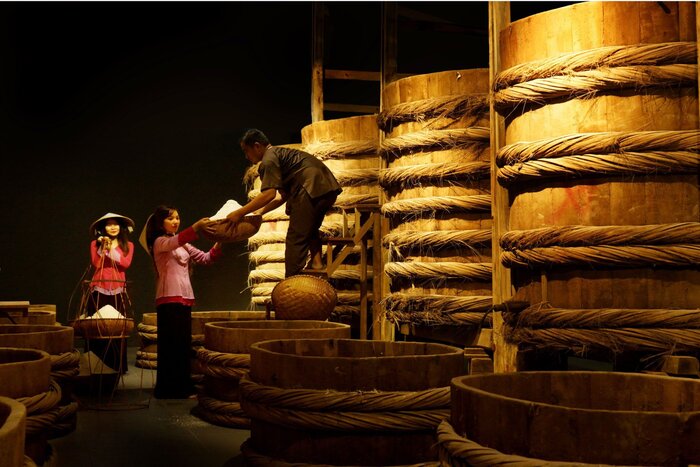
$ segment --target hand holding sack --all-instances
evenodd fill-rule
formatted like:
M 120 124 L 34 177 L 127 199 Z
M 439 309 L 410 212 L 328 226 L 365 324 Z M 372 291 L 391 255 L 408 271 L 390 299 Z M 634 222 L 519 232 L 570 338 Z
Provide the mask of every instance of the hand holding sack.
M 259 231 L 262 221 L 262 215 L 247 215 L 242 218 L 241 221 L 235 224 L 226 219 L 217 220 L 209 222 L 208 225 L 202 228 L 199 233 L 204 237 L 212 241 L 225 243 L 242 241 L 246 240 Z

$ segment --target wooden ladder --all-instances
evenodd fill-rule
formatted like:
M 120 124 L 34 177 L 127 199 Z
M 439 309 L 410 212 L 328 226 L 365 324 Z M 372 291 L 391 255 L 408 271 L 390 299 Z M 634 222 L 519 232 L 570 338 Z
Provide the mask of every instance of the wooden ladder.
M 327 238 L 326 265 L 325 274 L 329 279 L 347 257 L 359 246 L 360 250 L 360 262 L 358 266 L 360 274 L 360 339 L 367 339 L 368 307 L 368 288 L 367 284 L 368 252 L 368 240 L 372 239 L 372 248 L 379 248 L 381 240 L 380 233 L 380 206 L 376 204 L 363 204 L 341 209 L 343 219 L 341 236 Z M 375 270 L 372 276 L 373 282 L 380 272 Z M 351 228 L 350 219 L 354 220 Z M 377 268 L 373 261 L 373 267 Z

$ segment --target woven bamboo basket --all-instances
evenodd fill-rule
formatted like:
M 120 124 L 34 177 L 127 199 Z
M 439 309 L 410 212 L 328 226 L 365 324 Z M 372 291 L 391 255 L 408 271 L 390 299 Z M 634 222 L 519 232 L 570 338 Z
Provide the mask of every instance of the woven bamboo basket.
M 130 335 L 134 328 L 134 320 L 130 318 L 103 318 L 95 319 L 92 318 L 88 319 L 77 319 L 71 322 L 71 326 L 76 330 L 76 335 L 88 339 L 126 338 Z
M 277 320 L 312 320 L 323 321 L 328 319 L 337 302 L 337 295 L 336 291 L 329 282 L 318 277 L 306 275 L 297 275 L 286 279 L 277 284 L 272 291 L 271 298 Z

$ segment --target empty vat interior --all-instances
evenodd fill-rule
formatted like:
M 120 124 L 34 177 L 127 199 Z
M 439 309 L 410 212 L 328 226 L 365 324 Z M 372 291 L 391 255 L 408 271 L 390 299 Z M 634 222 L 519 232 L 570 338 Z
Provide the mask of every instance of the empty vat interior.
M 267 341 L 256 344 L 260 349 L 275 353 L 309 357 L 356 358 L 409 357 L 452 354 L 462 351 L 450 346 L 438 344 L 390 342 L 378 341 L 365 341 L 345 339 L 304 339 L 302 340 L 285 340 Z
M 43 358 L 43 354 L 41 352 L 22 349 L 18 349 L 0 348 L 0 365 L 7 364 L 25 362 L 31 361 L 35 361 L 39 360 Z
M 0 428 L 4 425 L 9 417 L 11 410 L 10 406 L 2 403 L 0 403 Z
M 592 372 L 540 372 L 534 373 L 520 372 L 522 373 L 473 376 L 454 379 L 456 390 L 470 390 L 475 389 L 496 395 L 527 401 L 580 409 L 622 411 L 653 412 L 686 412 L 700 410 L 700 381 L 624 373 Z

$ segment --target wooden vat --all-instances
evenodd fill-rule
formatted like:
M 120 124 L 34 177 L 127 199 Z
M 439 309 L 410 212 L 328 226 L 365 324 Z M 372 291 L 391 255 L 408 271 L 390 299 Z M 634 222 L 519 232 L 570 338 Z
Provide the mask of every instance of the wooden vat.
M 6 397 L 0 397 L 0 467 L 24 467 L 24 461 L 25 429 L 26 419 L 26 407 L 13 399 Z
M 51 359 L 48 353 L 40 350 L 19 348 L 0 347 L 0 396 L 13 399 L 31 409 L 25 414 L 24 430 L 21 435 L 24 439 L 24 453 L 32 459 L 36 464 L 41 465 L 51 456 L 51 450 L 47 440 L 49 436 L 49 430 L 46 426 L 46 421 L 55 420 L 55 411 L 60 399 L 60 389 L 57 384 L 51 382 L 50 374 L 51 368 Z M 43 403 L 37 405 L 36 398 L 43 399 Z M 0 452 L 4 449 L 3 443 L 0 443 Z M 3 456 L 0 461 L 4 460 Z
M 381 95 L 385 111 L 380 115 L 379 125 L 385 135 L 381 149 L 387 168 L 379 178 L 386 197 L 381 210 L 390 223 L 382 241 L 390 256 L 383 269 L 390 279 L 390 294 L 384 299 L 388 318 L 399 325 L 403 333 L 463 344 L 475 343 L 481 325 L 490 326 L 490 316 L 485 316 L 491 305 L 491 236 L 488 90 L 489 84 L 488 69 L 446 71 L 404 78 L 388 84 Z
M 380 186 L 378 182 L 380 170 L 380 159 L 378 155 L 379 133 L 376 121 L 376 115 L 364 115 L 360 116 L 314 122 L 301 130 L 303 150 L 316 156 L 331 170 L 344 191 L 338 197 L 333 208 L 325 216 L 322 228 L 336 236 L 342 236 L 343 217 L 341 208 L 352 214 L 356 205 L 379 205 Z M 337 290 L 339 300 L 330 320 L 353 325 L 354 335 L 359 335 L 360 319 L 360 248 L 356 247 L 329 280 Z M 372 254 L 369 250 L 367 278 L 371 281 L 372 273 Z M 354 227 L 353 215 L 348 219 L 350 228 Z M 372 296 L 370 291 L 369 296 L 368 309 L 371 309 Z M 368 245 L 369 249 L 374 247 L 370 241 Z M 326 261 L 324 248 L 324 262 Z
M 272 320 L 266 321 L 232 322 L 219 322 L 207 324 L 205 328 L 205 347 L 198 351 L 199 364 L 204 374 L 203 391 L 199 395 L 199 405 L 193 410 L 194 414 L 205 420 L 218 425 L 233 427 L 248 427 L 250 421 L 240 407 L 238 385 L 241 377 L 247 375 L 250 365 L 250 348 L 255 342 L 284 338 L 350 338 L 350 327 L 344 324 L 321 321 L 305 320 L 296 321 Z
M 51 359 L 51 377 L 60 385 L 62 397 L 60 405 L 62 409 L 61 416 L 54 424 L 49 435 L 52 438 L 67 435 L 76 429 L 78 405 L 73 399 L 73 380 L 79 374 L 80 354 L 74 347 L 74 332 L 71 327 L 56 325 L 0 325 L 0 347 L 11 347 L 41 350 L 49 354 Z
M 282 462 L 331 465 L 406 465 L 437 460 L 436 453 L 433 449 L 435 428 L 449 413 L 449 380 L 466 372 L 462 349 L 439 344 L 371 341 L 343 339 L 288 339 L 261 342 L 251 345 L 251 373 L 241 381 L 241 405 L 251 419 L 251 437 L 242 449 L 246 458 L 265 456 L 273 466 Z
M 196 311 L 192 313 L 192 343 L 193 347 L 199 347 L 203 345 L 205 324 L 209 322 L 221 321 L 254 320 L 265 319 L 265 312 L 259 311 Z M 153 369 L 157 368 L 157 313 L 143 313 L 142 321 L 137 327 L 141 344 L 137 353 L 136 366 L 142 368 Z
M 546 12 L 513 23 L 501 33 L 501 58 L 504 71 L 498 77 L 494 96 L 495 106 L 505 118 L 505 145 L 497 154 L 498 182 L 507 187 L 510 201 L 509 212 L 493 213 L 508 218 L 508 231 L 499 240 L 504 251 L 501 260 L 511 270 L 516 299 L 533 304 L 526 321 L 515 315 L 503 315 L 508 325 L 504 331 L 512 342 L 533 347 L 623 352 L 697 352 L 700 347 L 700 325 L 697 311 L 700 304 L 700 209 L 698 183 L 698 107 L 695 7 L 688 3 L 586 2 Z M 682 317 L 669 324 L 669 309 L 677 309 Z M 557 314 L 557 325 L 547 318 Z
M 484 446 L 509 454 L 547 460 L 624 465 L 679 466 L 700 463 L 700 448 L 695 441 L 700 435 L 700 381 L 630 373 L 604 372 L 522 372 L 506 374 L 482 375 L 455 378 L 452 382 L 451 422 L 456 433 Z

